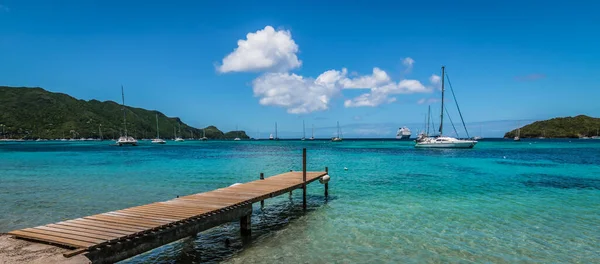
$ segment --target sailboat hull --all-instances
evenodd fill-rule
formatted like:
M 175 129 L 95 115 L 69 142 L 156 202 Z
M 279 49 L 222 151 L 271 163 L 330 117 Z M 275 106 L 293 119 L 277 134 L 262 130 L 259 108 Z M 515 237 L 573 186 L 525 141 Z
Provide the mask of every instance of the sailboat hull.
M 419 141 L 415 144 L 415 148 L 456 148 L 465 149 L 472 148 L 479 142 L 472 140 L 462 140 L 451 138 L 447 138 L 432 138 Z

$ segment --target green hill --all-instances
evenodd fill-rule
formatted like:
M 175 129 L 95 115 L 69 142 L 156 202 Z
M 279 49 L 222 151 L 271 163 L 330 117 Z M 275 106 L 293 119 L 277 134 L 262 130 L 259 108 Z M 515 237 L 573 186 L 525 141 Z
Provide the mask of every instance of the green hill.
M 572 138 L 596 136 L 600 127 L 600 118 L 596 118 L 583 115 L 579 115 L 574 117 L 564 117 L 541 121 L 537 121 L 521 128 L 520 135 L 523 138 L 547 137 L 548 138 Z M 511 138 L 517 135 L 517 129 L 505 133 L 504 137 Z
M 121 105 L 112 101 L 101 102 L 96 100 L 85 101 L 76 99 L 68 95 L 60 93 L 53 93 L 40 88 L 12 87 L 0 86 L 0 133 L 0 137 L 31 139 L 43 138 L 47 139 L 68 138 L 100 138 L 100 130 L 104 139 L 111 139 L 119 137 L 123 130 L 123 113 Z M 184 123 L 178 117 L 168 117 L 158 111 L 126 106 L 127 128 L 128 134 L 138 138 L 154 138 L 156 134 L 156 117 L 158 113 L 160 138 L 174 138 L 174 131 L 181 129 L 182 138 L 197 138 L 202 136 L 202 129 L 192 127 Z M 212 125 L 204 129 L 208 139 L 248 138 L 244 131 L 235 131 L 224 133 Z

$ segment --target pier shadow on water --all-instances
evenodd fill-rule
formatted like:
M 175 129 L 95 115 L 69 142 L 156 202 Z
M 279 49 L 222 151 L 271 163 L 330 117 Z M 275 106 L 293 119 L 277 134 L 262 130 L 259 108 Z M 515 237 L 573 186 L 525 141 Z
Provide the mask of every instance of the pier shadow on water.
M 202 232 L 193 237 L 189 237 L 164 246 L 145 253 L 119 263 L 217 263 L 229 259 L 239 252 L 268 237 L 285 228 L 289 225 L 314 211 L 318 210 L 326 204 L 336 199 L 334 195 L 326 198 L 321 195 L 307 195 L 307 211 L 302 210 L 302 200 L 298 195 L 302 191 L 296 190 L 292 199 L 285 194 L 271 201 L 266 200 L 263 210 L 258 202 L 253 205 L 252 222 L 252 236 L 241 236 L 239 222 L 235 221 Z

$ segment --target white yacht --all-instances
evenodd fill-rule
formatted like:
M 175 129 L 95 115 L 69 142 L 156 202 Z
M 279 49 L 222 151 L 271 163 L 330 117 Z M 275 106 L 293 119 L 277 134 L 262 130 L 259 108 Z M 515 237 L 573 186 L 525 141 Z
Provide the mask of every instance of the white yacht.
M 138 141 L 134 138 L 130 136 L 129 137 L 127 133 L 126 118 L 126 110 L 124 102 L 124 90 L 122 85 L 122 107 L 123 111 L 124 127 L 124 135 L 118 138 L 117 142 L 115 143 L 119 146 L 137 146 Z
M 156 123 L 157 133 L 157 137 L 154 139 L 152 139 L 151 143 L 156 144 L 166 144 L 166 141 L 160 138 L 159 132 L 158 117 L 158 113 L 156 113 Z
M 314 136 L 314 123 L 312 126 L 312 134 L 310 140 L 314 140 L 315 139 Z
M 270 134 L 269 139 L 270 140 L 274 140 L 273 134 Z
M 443 130 L 444 108 L 444 95 L 445 91 L 444 86 L 444 81 L 446 77 L 445 72 L 445 68 L 446 67 L 442 66 L 442 88 L 440 125 L 439 130 L 439 135 L 435 137 L 430 137 L 427 135 L 420 136 L 416 141 L 415 147 L 418 148 L 473 148 L 478 142 L 474 140 L 466 140 L 454 138 L 453 137 L 443 136 Z M 462 114 L 461 119 L 462 121 Z M 464 127 L 464 120 L 463 125 Z M 466 131 L 466 125 L 465 128 Z
M 208 140 L 208 138 L 206 136 L 205 132 L 205 128 L 202 129 L 203 133 L 203 136 L 199 139 L 203 141 Z

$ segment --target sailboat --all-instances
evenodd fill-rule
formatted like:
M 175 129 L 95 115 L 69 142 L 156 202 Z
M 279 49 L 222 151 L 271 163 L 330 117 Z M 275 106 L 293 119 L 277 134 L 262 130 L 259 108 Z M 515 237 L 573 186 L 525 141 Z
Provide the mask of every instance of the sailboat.
M 519 141 L 521 140 L 520 137 L 520 126 L 517 130 L 517 134 L 514 138 L 513 140 L 515 141 Z
M 305 123 L 303 119 L 303 135 L 301 139 L 303 142 L 305 139 Z
M 269 140 L 273 140 L 274 139 L 273 134 L 270 134 L 269 139 Z
M 599 136 L 600 129 L 597 128 L 597 135 L 595 136 L 590 137 L 593 139 L 600 139 L 600 134 Z
M 175 141 L 178 142 L 182 142 L 185 140 L 182 138 L 177 136 L 177 134 L 175 134 Z M 179 132 L 181 135 L 181 126 L 179 122 Z M 175 131 L 175 128 L 174 129 Z
M 238 134 L 239 136 L 239 131 L 237 125 L 236 126 L 236 132 L 235 130 L 237 136 Z M 238 137 L 234 138 L 234 141 L 238 141 L 242 140 Z
M 152 139 L 151 143 L 156 144 L 166 144 L 166 141 L 160 138 L 159 132 L 158 115 L 156 112 L 156 123 L 157 131 L 157 135 L 155 139 Z
M 314 123 L 312 126 L 312 134 L 310 140 L 314 140 L 315 139 L 314 136 Z
M 124 127 L 124 135 L 118 138 L 117 142 L 115 143 L 119 146 L 137 146 L 137 140 L 127 134 L 126 110 L 124 102 L 124 91 L 123 86 L 121 86 L 122 94 L 122 107 L 123 111 Z
M 342 141 L 341 130 L 339 124 L 339 120 L 337 123 L 337 137 L 332 138 L 331 141 L 334 142 L 340 142 Z
M 208 140 L 208 139 L 205 134 L 205 129 L 207 128 L 203 128 L 202 130 L 203 134 L 203 136 L 199 139 L 203 141 Z
M 432 137 L 426 136 L 416 141 L 415 147 L 420 148 L 473 148 L 478 142 L 474 140 L 464 140 L 446 136 L 443 136 L 443 130 L 444 108 L 444 95 L 445 91 L 444 86 L 444 81 L 446 77 L 445 72 L 445 68 L 446 67 L 442 66 L 442 84 L 441 109 L 439 133 L 438 137 Z M 461 117 L 462 120 L 462 114 Z M 464 126 L 464 120 L 463 123 Z M 466 131 L 466 125 L 465 128 Z
M 276 121 L 275 124 L 275 137 L 273 137 L 273 134 L 270 134 L 269 140 L 274 140 L 272 139 L 279 140 L 278 136 L 277 123 Z

